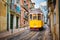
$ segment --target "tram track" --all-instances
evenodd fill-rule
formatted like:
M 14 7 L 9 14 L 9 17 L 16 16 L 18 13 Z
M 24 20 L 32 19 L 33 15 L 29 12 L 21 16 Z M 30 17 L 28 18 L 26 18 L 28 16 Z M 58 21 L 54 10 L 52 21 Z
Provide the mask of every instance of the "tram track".
M 27 38 L 26 39 L 28 40 L 32 38 L 36 33 L 34 33 Z
M 19 40 L 28 40 L 38 32 L 31 32 L 25 36 Z
M 45 30 L 46 29 L 39 31 L 34 31 L 26 30 L 26 31 L 22 33 L 17 36 L 11 38 L 8 40 L 45 40 L 46 36 L 46 32 L 49 31 L 47 29 Z
M 38 40 L 44 40 L 45 31 L 41 31 L 43 32 L 39 32 L 37 39 Z
M 19 35 L 8 38 L 7 40 L 15 40 L 22 38 L 22 36 L 25 36 L 30 33 L 30 30 L 26 30 L 26 31 L 20 33 Z M 15 38 L 16 38 L 17 39 L 15 39 Z

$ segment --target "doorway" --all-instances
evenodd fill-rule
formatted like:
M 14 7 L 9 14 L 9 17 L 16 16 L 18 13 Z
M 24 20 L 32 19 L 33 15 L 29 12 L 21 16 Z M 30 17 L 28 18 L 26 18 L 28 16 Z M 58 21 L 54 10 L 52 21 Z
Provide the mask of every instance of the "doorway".
M 11 13 L 10 18 L 10 29 L 13 29 L 13 15 Z
M 18 28 L 18 23 L 19 17 L 16 17 L 16 28 Z

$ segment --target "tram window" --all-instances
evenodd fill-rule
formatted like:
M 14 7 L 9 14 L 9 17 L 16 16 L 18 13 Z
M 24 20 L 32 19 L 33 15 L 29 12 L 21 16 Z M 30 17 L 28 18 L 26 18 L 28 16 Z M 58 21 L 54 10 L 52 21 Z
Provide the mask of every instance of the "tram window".
M 36 14 L 34 17 L 33 15 L 33 20 L 36 19 Z
M 42 15 L 38 14 L 38 20 L 41 20 L 41 16 Z
M 32 21 L 32 14 L 30 14 L 30 18 Z

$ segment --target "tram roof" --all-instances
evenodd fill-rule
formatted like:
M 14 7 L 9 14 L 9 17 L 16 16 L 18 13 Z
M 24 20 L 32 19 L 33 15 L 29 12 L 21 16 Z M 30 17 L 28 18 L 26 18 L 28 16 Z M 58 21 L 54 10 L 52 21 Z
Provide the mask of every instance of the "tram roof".
M 32 11 L 31 9 L 30 14 L 40 14 L 38 13 L 43 14 L 43 12 L 39 9 L 35 9 L 33 10 Z

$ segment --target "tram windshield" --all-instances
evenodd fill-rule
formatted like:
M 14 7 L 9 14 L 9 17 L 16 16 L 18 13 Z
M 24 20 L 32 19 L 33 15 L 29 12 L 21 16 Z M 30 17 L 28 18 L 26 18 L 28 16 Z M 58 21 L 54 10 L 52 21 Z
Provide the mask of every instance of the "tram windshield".
M 38 14 L 38 20 L 41 20 L 41 14 Z
M 37 19 L 36 14 L 33 14 L 33 20 Z

